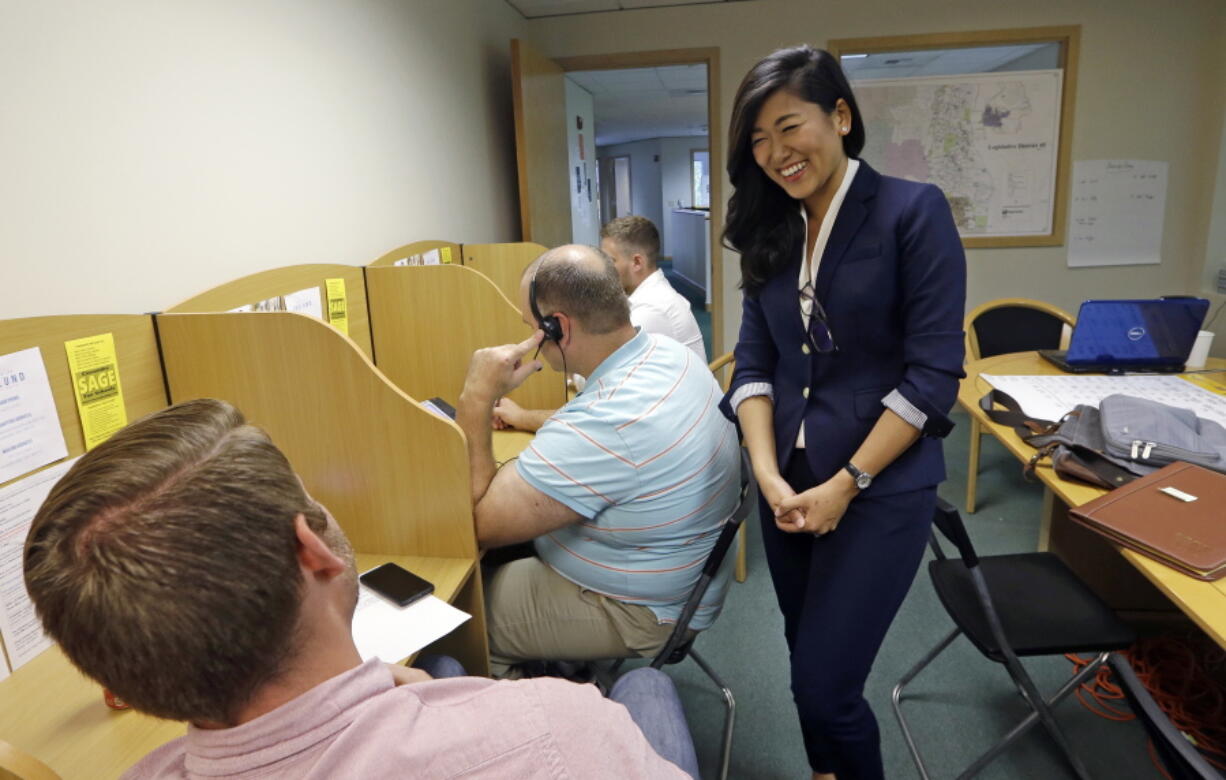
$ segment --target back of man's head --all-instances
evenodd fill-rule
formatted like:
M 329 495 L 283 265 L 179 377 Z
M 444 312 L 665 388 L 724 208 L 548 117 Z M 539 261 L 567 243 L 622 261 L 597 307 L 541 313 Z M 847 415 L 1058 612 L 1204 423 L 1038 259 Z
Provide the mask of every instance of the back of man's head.
M 27 588 L 47 631 L 76 666 L 137 709 L 163 718 L 230 724 L 260 686 L 280 675 L 295 651 L 303 583 L 297 561 L 294 519 L 301 512 L 314 532 L 325 533 L 327 513 L 308 496 L 288 462 L 263 431 L 246 424 L 240 412 L 226 402 L 204 399 L 178 404 L 133 423 L 84 456 L 57 483 L 35 517 L 25 546 L 24 568 Z
M 612 260 L 597 248 L 583 245 L 564 245 L 544 253 L 525 269 L 524 278 L 535 281 L 535 292 L 538 308 L 544 317 L 556 312 L 563 312 L 576 321 L 590 335 L 604 335 L 629 325 L 629 303 Z
M 601 239 L 612 239 L 623 251 L 640 254 L 644 257 L 647 268 L 653 271 L 658 265 L 660 242 L 659 233 L 652 221 L 642 216 L 631 215 L 614 219 L 602 226 L 600 234 Z

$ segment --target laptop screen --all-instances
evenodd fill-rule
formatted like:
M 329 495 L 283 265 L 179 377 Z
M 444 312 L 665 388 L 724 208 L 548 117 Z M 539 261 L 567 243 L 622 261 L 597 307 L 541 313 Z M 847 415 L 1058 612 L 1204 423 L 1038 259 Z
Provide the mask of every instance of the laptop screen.
M 1186 361 L 1209 306 L 1208 300 L 1196 298 L 1173 298 L 1148 300 L 1088 300 L 1081 305 L 1068 350 L 1067 361 L 1071 364 L 1121 364 L 1146 366 L 1181 365 Z

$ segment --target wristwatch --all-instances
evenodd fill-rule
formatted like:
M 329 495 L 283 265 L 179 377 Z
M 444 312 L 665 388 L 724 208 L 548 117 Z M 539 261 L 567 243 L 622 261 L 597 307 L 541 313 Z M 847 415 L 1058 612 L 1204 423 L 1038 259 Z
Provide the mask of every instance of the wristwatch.
M 868 489 L 872 483 L 873 479 L 873 475 L 863 471 L 849 461 L 844 467 L 853 477 L 856 487 L 862 491 Z

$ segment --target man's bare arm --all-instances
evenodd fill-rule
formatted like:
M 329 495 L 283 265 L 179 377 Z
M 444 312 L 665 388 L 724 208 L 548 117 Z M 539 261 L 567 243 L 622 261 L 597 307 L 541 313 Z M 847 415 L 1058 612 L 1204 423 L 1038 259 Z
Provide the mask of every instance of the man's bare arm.
M 482 498 L 474 507 L 478 544 L 484 548 L 503 546 L 530 540 L 549 532 L 580 521 L 583 517 L 564 504 L 541 492 L 524 480 L 512 464 L 498 471 Z

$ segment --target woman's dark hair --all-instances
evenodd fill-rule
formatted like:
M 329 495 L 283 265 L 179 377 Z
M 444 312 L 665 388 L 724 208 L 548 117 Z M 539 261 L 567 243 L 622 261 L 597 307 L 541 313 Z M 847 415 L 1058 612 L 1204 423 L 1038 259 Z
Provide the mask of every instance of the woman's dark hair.
M 751 145 L 753 128 L 763 103 L 778 90 L 785 89 L 802 99 L 817 104 L 828 114 L 833 112 L 839 99 L 843 99 L 851 112 L 851 130 L 841 139 L 847 157 L 857 157 L 863 148 L 865 135 L 860 113 L 849 84 L 836 58 L 827 51 L 804 45 L 776 51 L 756 64 L 745 77 L 737 91 L 731 116 L 727 170 L 734 191 L 729 201 L 723 240 L 725 246 L 741 253 L 742 286 L 748 296 L 756 296 L 765 282 L 787 264 L 789 251 L 803 232 L 803 222 L 793 199 L 767 176 L 755 161 Z

